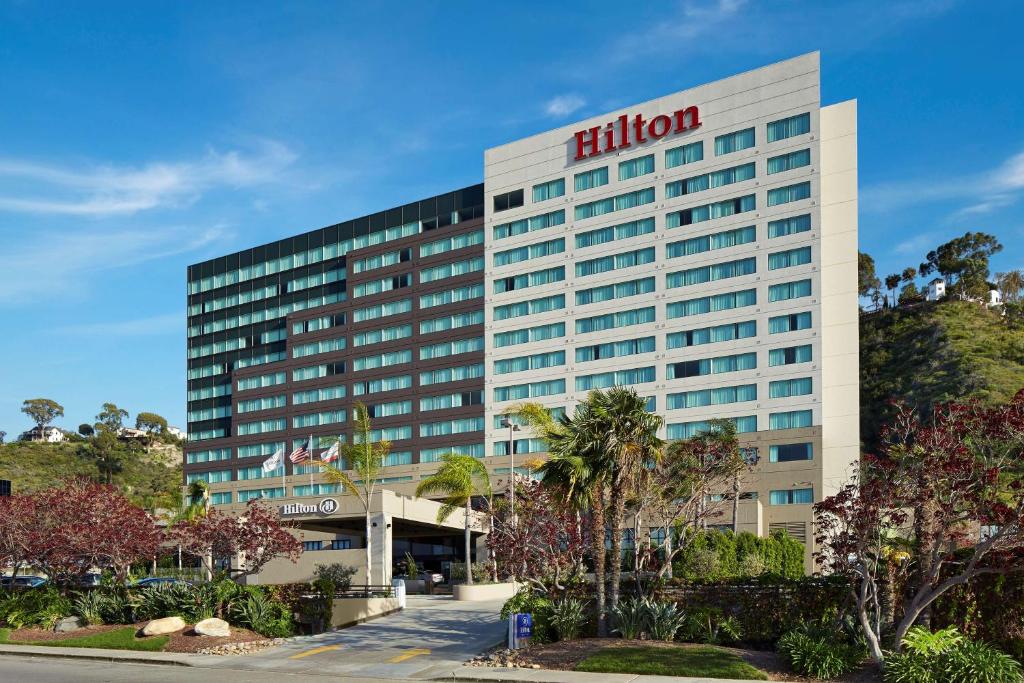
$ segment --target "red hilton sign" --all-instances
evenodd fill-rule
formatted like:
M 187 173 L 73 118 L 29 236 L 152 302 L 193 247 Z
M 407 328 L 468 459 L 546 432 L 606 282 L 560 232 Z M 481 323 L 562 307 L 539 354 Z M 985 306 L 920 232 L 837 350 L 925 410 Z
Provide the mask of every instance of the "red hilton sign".
M 701 125 L 698 108 L 694 105 L 671 113 L 658 115 L 647 121 L 639 114 L 632 117 L 624 114 L 603 126 L 599 126 L 576 132 L 574 135 L 576 148 L 575 161 L 620 149 L 630 148 L 634 143 L 638 144 L 694 129 Z

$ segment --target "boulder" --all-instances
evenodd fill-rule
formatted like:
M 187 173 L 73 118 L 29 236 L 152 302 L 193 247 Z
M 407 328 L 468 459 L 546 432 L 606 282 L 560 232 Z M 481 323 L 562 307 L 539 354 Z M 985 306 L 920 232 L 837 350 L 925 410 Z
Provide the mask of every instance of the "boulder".
M 187 625 L 182 618 L 175 616 L 152 620 L 142 629 L 142 636 L 148 636 L 163 635 L 173 633 L 184 629 Z
M 75 631 L 81 629 L 83 625 L 81 619 L 77 617 L 72 616 L 70 617 L 66 617 L 57 622 L 53 631 L 61 633 Z
M 229 637 L 231 634 L 229 624 L 224 620 L 217 618 L 210 618 L 201 621 L 194 625 L 193 629 L 196 634 L 204 636 L 221 637 Z

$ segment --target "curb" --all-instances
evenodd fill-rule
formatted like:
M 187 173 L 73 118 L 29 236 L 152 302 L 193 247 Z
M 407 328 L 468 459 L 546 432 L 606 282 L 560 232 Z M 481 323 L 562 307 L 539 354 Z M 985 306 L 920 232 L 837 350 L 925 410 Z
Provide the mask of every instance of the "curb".
M 52 647 L 44 646 L 15 645 L 0 645 L 0 656 L 12 656 L 75 659 L 81 659 L 95 661 L 141 664 L 153 664 L 173 666 L 191 667 L 195 665 L 183 658 L 162 657 L 156 656 L 149 658 L 130 653 L 126 651 L 92 648 Z

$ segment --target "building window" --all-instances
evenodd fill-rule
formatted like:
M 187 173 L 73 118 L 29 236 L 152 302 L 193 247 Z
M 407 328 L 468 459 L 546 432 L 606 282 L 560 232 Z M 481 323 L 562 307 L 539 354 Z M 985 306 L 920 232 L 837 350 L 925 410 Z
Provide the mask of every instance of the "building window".
M 647 188 L 604 199 L 577 205 L 574 210 L 575 220 L 582 220 L 617 211 L 624 210 L 655 202 L 655 193 L 654 188 Z
M 367 257 L 353 261 L 352 273 L 356 274 L 393 265 L 400 263 L 411 261 L 411 249 L 406 248 L 399 250 L 393 251 L 378 255 Z
M 752 401 L 757 400 L 757 384 L 752 384 L 684 392 L 667 395 L 667 409 L 683 409 Z
M 757 301 L 756 289 L 750 289 L 737 292 L 729 292 L 717 295 L 666 304 L 667 318 L 685 317 L 695 315 L 756 305 Z
M 314 366 L 310 366 L 294 369 L 292 372 L 292 382 L 304 381 L 329 376 L 345 374 L 345 361 L 333 362 Z
M 576 249 L 594 246 L 617 240 L 623 240 L 655 232 L 655 218 L 647 218 L 576 234 Z
M 441 422 L 427 423 L 421 423 L 419 426 L 419 437 L 426 437 L 439 436 L 481 431 L 484 429 L 484 418 L 481 417 L 477 418 L 468 418 Z
M 483 257 L 473 258 L 445 263 L 434 267 L 421 270 L 419 276 L 419 281 L 421 284 L 445 279 L 483 270 L 484 266 L 484 261 Z
M 619 298 L 624 298 L 653 292 L 655 288 L 655 277 L 644 278 L 580 290 L 575 293 L 575 300 L 577 305 L 584 305 L 602 302 Z
M 519 275 L 495 279 L 493 283 L 494 293 L 501 293 L 563 281 L 565 277 L 565 266 L 552 267 Z
M 575 174 L 574 179 L 574 188 L 576 192 L 584 191 L 608 184 L 609 180 L 608 166 L 599 168 Z
M 666 335 L 667 349 L 685 348 L 693 346 L 753 337 L 757 334 L 757 328 L 756 321 L 751 320 L 737 323 L 733 323 L 672 333 Z
M 239 490 L 237 493 L 237 499 L 239 503 L 244 503 L 251 500 L 280 498 L 286 496 L 284 487 L 279 487 L 275 488 L 266 488 L 247 490 Z
M 650 154 L 645 156 L 625 161 L 619 163 L 618 170 L 619 181 L 627 180 L 654 172 L 654 155 Z
M 236 412 L 237 414 L 285 407 L 286 403 L 286 395 L 273 396 L 247 400 L 241 400 L 237 403 Z
M 767 139 L 769 143 L 803 134 L 810 132 L 810 116 L 808 112 L 802 114 L 771 122 L 767 124 Z
M 811 196 L 811 192 L 810 181 L 768 190 L 767 202 L 769 206 L 774 206 L 806 199 Z
M 346 337 L 340 337 L 335 339 L 324 340 L 302 344 L 291 347 L 292 355 L 292 359 L 302 358 L 307 356 L 340 351 L 346 348 Z
M 670 243 L 666 244 L 666 258 L 676 258 L 749 243 L 756 241 L 756 230 L 754 226 L 749 226 Z
M 365 370 L 391 366 L 412 362 L 412 351 L 408 349 L 399 351 L 379 354 L 354 359 L 353 364 L 353 371 L 357 372 Z
M 401 375 L 397 376 L 389 377 L 353 383 L 352 387 L 354 396 L 411 388 L 412 384 L 412 375 Z
M 565 249 L 564 237 L 517 248 L 496 252 L 493 256 L 494 266 L 503 266 L 552 255 L 563 253 Z
M 565 181 L 562 177 L 558 179 L 535 185 L 532 187 L 532 201 L 535 203 L 562 196 L 565 194 Z
M 499 402 L 535 398 L 553 395 L 564 394 L 566 390 L 565 380 L 561 379 L 541 382 L 507 386 L 494 388 L 494 401 Z
M 806 378 L 799 378 L 773 381 L 769 383 L 769 398 L 785 398 L 803 395 L 810 395 L 813 391 L 813 387 L 812 378 L 808 377 Z
M 646 307 L 638 309 L 634 309 L 576 320 L 575 328 L 577 334 L 582 334 L 617 328 L 654 322 L 656 318 L 655 307 Z
M 810 165 L 810 150 L 805 149 L 769 158 L 767 162 L 767 173 L 772 174 L 786 171 Z
M 614 386 L 625 386 L 655 382 L 655 367 L 648 367 L 623 370 L 589 375 L 577 376 L 575 382 L 576 391 L 588 391 L 593 389 L 608 388 Z
M 411 401 L 396 401 L 376 404 L 370 404 L 366 406 L 368 417 L 375 418 L 385 417 L 408 414 L 412 412 L 412 405 Z
M 232 492 L 215 492 L 210 494 L 210 504 L 215 506 L 218 505 L 229 505 L 232 501 Z
M 226 460 L 231 458 L 231 448 L 223 448 L 221 449 L 215 449 L 192 452 L 186 455 L 186 460 L 188 464 L 192 464 L 217 461 Z
M 484 310 L 479 310 L 467 313 L 457 314 L 440 318 L 422 321 L 419 323 L 419 331 L 421 335 L 429 334 L 444 331 L 475 325 L 482 325 L 484 321 Z
M 756 273 L 756 257 L 749 258 L 709 265 L 666 274 L 666 288 L 676 288 L 747 275 Z
M 811 312 L 800 313 L 773 317 L 769 319 L 769 333 L 772 334 L 809 329 L 812 325 Z
M 813 415 L 811 410 L 799 410 L 777 413 L 771 413 L 769 416 L 769 430 L 804 428 L 812 426 Z
M 506 374 L 565 365 L 565 352 L 560 350 L 555 352 L 543 353 L 507 359 L 498 360 L 494 362 L 494 374 Z
M 421 245 L 419 249 L 420 257 L 430 256 L 484 243 L 484 235 L 483 230 L 477 230 L 472 232 L 426 243 Z
M 768 269 L 773 270 L 807 264 L 811 262 L 811 248 L 809 246 L 800 248 L 769 254 L 768 259 Z
M 524 205 L 524 191 L 520 189 L 493 196 L 493 206 L 495 212 L 499 212 L 520 207 Z
M 808 362 L 812 361 L 812 349 L 811 345 L 803 345 L 798 346 L 769 350 L 769 366 L 778 366 Z
M 674 198 L 751 179 L 755 178 L 755 163 L 749 163 L 738 166 L 700 175 L 685 179 L 667 183 L 665 187 L 665 198 Z
M 671 363 L 666 366 L 667 374 L 665 379 L 676 379 L 756 369 L 757 365 L 757 356 L 755 352 Z
M 646 337 L 636 339 L 626 340 L 576 348 L 575 356 L 576 362 L 586 362 L 610 358 L 649 353 L 656 351 L 654 337 Z
M 334 315 L 324 316 L 307 320 L 294 322 L 292 325 L 292 334 L 297 335 L 343 325 L 346 323 L 346 317 L 344 313 Z
M 191 484 L 197 481 L 202 481 L 208 484 L 230 482 L 231 480 L 231 470 L 216 471 L 195 473 L 189 473 L 186 477 L 187 484 Z
M 389 452 L 383 462 L 384 466 L 387 467 L 399 466 L 412 464 L 412 451 L 400 451 L 398 452 Z
M 812 292 L 810 279 L 772 285 L 769 288 L 769 301 L 774 302 L 810 296 Z
M 756 195 L 747 195 L 742 197 L 721 201 L 675 212 L 666 215 L 666 227 L 670 229 L 756 210 Z
M 484 350 L 484 341 L 483 337 L 470 338 L 423 346 L 419 348 L 419 356 L 420 360 L 432 359 L 451 356 L 471 352 Z
M 501 347 L 551 339 L 565 336 L 565 324 L 561 322 L 494 334 L 494 347 Z
M 353 314 L 354 322 L 363 322 L 369 320 L 410 312 L 412 309 L 412 300 L 408 298 L 365 308 L 356 309 Z
M 330 541 L 330 550 L 346 550 L 351 549 L 351 540 L 347 539 L 334 539 Z
M 476 405 L 483 405 L 483 391 L 468 391 L 452 394 L 427 397 L 421 398 L 419 402 L 419 411 L 425 412 L 455 408 Z
M 813 488 L 800 488 L 802 489 L 778 490 L 772 490 L 770 493 L 770 505 L 778 505 L 813 504 Z
M 811 229 L 811 216 L 806 214 L 779 220 L 771 221 L 768 224 L 768 238 L 774 238 L 781 237 L 808 231 Z
M 672 424 L 668 424 L 666 432 L 669 439 L 686 439 L 691 438 L 699 434 L 708 432 L 711 428 L 711 424 L 706 420 L 696 421 Z M 757 432 L 757 420 L 756 416 L 740 416 L 742 417 L 724 418 L 731 421 L 736 427 L 738 433 Z
M 478 444 L 459 445 L 455 446 L 424 449 L 419 450 L 419 463 L 425 463 L 440 461 L 443 456 L 449 453 L 454 453 L 479 458 L 484 457 L 484 444 L 480 443 Z
M 715 155 L 718 156 L 734 152 L 753 147 L 755 144 L 755 128 L 749 128 L 743 130 L 715 137 Z
M 304 552 L 309 552 L 318 551 L 322 550 L 322 545 L 323 541 L 318 540 L 316 541 L 303 541 L 303 548 Z
M 420 373 L 419 380 L 420 386 L 426 386 L 436 384 L 447 383 L 479 378 L 484 376 L 484 365 L 481 363 L 469 365 L 445 368 Z
M 703 160 L 703 142 L 699 141 L 665 151 L 665 167 L 666 169 Z
M 577 277 L 583 277 L 615 270 L 643 265 L 654 262 L 656 256 L 654 247 L 642 249 L 591 259 L 580 262 L 575 265 L 575 272 Z
M 476 298 L 483 297 L 484 293 L 484 288 L 483 284 L 476 284 L 467 286 L 420 296 L 419 303 L 420 310 L 432 307 L 449 304 Z
M 495 240 L 506 238 L 563 224 L 565 220 L 565 210 L 560 210 L 495 226 L 493 230 Z
M 813 459 L 813 448 L 811 443 L 797 443 L 791 444 L 770 445 L 769 450 L 769 462 L 780 462 L 804 461 Z
M 496 306 L 493 310 L 494 320 L 503 320 L 556 310 L 565 309 L 565 295 L 559 294 L 520 302 Z
M 410 337 L 412 336 L 412 325 L 399 325 L 390 327 L 358 333 L 353 336 L 353 347 L 378 344 L 385 342 L 394 341 Z

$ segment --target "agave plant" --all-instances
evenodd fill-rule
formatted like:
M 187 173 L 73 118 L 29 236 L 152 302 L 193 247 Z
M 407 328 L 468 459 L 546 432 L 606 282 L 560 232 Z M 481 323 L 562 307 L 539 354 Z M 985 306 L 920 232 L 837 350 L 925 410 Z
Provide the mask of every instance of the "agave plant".
M 560 640 L 571 640 L 579 637 L 587 618 L 584 602 L 574 598 L 564 598 L 553 603 L 551 622 Z
M 75 598 L 72 608 L 72 613 L 83 621 L 87 625 L 104 624 L 103 611 L 104 595 L 99 589 L 82 593 Z
M 651 639 L 671 642 L 685 622 L 686 618 L 685 614 L 679 609 L 675 603 L 662 603 L 652 602 L 647 605 L 648 613 L 649 635 Z
M 635 639 L 640 638 L 647 628 L 650 614 L 650 609 L 648 601 L 642 598 L 623 599 L 612 611 L 614 626 L 613 631 L 619 633 L 624 639 Z

